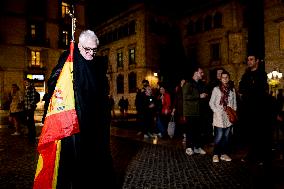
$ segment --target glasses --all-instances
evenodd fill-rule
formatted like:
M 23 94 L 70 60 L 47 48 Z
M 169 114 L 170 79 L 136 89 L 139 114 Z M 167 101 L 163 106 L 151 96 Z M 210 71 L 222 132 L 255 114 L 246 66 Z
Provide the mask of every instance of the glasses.
M 82 46 L 82 47 L 85 51 L 90 53 L 92 51 L 94 53 L 98 52 L 97 51 L 97 48 L 93 48 L 87 47 Z

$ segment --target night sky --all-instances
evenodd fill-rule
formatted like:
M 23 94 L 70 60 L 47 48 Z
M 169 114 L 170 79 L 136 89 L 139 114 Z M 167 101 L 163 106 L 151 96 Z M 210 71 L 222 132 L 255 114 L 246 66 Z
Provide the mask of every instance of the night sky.
M 176 1 L 168 0 L 86 0 L 87 4 L 86 8 L 88 21 L 90 27 L 94 27 L 99 24 L 115 15 L 116 15 L 120 12 L 126 10 L 131 6 L 135 4 L 144 2 L 149 4 L 150 2 L 153 7 L 156 7 L 163 8 L 169 12 L 175 13 L 177 12 L 181 12 L 181 8 L 182 9 L 186 7 L 189 7 L 189 4 L 191 4 L 195 2 L 207 1 L 209 0 L 186 0 L 188 1 L 182 0 L 174 0 Z

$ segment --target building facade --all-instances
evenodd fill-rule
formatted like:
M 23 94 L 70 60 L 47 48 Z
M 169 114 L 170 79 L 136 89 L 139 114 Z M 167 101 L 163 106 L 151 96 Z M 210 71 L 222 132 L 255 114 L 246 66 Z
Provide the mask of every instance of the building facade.
M 196 64 L 201 65 L 205 70 L 208 76 L 213 69 L 219 67 L 223 67 L 231 73 L 231 78 L 237 84 L 246 67 L 244 63 L 247 53 L 247 33 L 246 24 L 244 20 L 245 6 L 236 1 L 214 1 L 214 3 L 194 10 L 189 8 L 188 11 L 178 17 L 173 17 L 168 14 L 149 8 L 146 4 L 142 4 L 135 6 L 102 24 L 96 28 L 100 40 L 104 42 L 100 45 L 100 54 L 109 57 L 109 69 L 108 73 L 111 89 L 111 93 L 117 103 L 122 95 L 130 100 L 130 108 L 134 109 L 134 102 L 136 93 L 135 88 L 140 87 L 142 79 L 148 79 L 152 87 L 155 87 L 158 80 L 167 83 L 170 90 L 179 83 L 180 75 L 190 75 L 190 68 Z M 123 26 L 129 23 L 133 23 L 133 33 L 125 37 L 120 37 L 120 31 L 123 32 Z M 133 47 L 135 54 L 135 64 L 131 64 L 131 50 Z M 157 73 L 159 77 L 153 77 L 153 73 Z M 128 31 L 132 31 L 129 27 Z
M 11 85 L 15 82 L 23 91 L 23 78 L 27 77 L 35 80 L 36 90 L 43 96 L 46 89 L 45 85 L 53 67 L 57 64 L 58 59 L 63 50 L 65 50 L 69 47 L 69 43 L 71 39 L 71 18 L 68 14 L 68 10 L 72 10 L 72 6 L 69 1 L 53 0 L 43 0 L 39 1 L 35 0 L 6 0 L 1 1 L 0 34 L 0 109 L 8 109 L 9 107 L 8 95 L 11 89 Z M 75 16 L 77 20 L 75 36 L 79 33 L 81 29 L 85 27 L 85 15 L 84 8 L 85 6 L 83 1 L 79 1 L 74 7 Z
M 222 1 L 213 3 L 209 7 L 208 5 L 195 10 L 189 10 L 180 21 L 180 29 L 183 41 L 183 45 L 186 55 L 188 64 L 198 64 L 205 68 L 207 79 L 210 80 L 211 71 L 218 67 L 223 67 L 231 74 L 231 78 L 237 86 L 240 78 L 246 67 L 244 63 L 247 53 L 247 41 L 248 41 L 246 24 L 244 15 L 246 10 L 244 5 L 240 4 L 239 1 Z
M 95 30 L 99 37 L 100 41 L 100 46 L 98 54 L 103 56 L 107 56 L 109 61 L 108 74 L 110 89 L 110 94 L 114 97 L 116 108 L 118 107 L 118 102 L 121 97 L 127 98 L 129 101 L 129 109 L 135 109 L 134 103 L 137 89 L 142 87 L 142 80 L 147 79 L 152 87 L 156 87 L 157 83 L 161 77 L 161 69 L 164 64 L 163 60 L 165 60 L 167 53 L 161 51 L 168 49 L 169 37 L 168 33 L 172 26 L 172 22 L 169 17 L 162 14 L 158 14 L 151 8 L 144 5 L 146 4 L 138 4 L 98 26 Z

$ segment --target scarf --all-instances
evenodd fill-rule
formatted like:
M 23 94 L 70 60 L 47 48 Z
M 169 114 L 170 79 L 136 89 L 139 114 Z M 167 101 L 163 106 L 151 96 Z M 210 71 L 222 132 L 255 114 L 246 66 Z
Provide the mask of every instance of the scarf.
M 222 106 L 225 107 L 228 105 L 228 99 L 229 93 L 230 91 L 228 86 L 222 85 L 220 86 L 221 94 L 220 105 L 224 105 Z

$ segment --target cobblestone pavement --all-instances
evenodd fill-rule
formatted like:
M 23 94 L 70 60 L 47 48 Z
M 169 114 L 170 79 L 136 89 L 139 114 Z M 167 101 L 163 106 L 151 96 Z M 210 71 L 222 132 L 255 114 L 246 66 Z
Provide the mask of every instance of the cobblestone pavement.
M 245 164 L 240 161 L 241 152 L 232 154 L 233 162 L 228 162 L 212 163 L 212 145 L 207 145 L 205 149 L 209 154 L 188 156 L 184 153 L 184 149 L 180 139 L 167 139 L 163 140 L 157 139 L 152 140 L 144 139 L 142 135 L 137 135 L 137 130 L 129 128 L 121 128 L 112 126 L 111 131 L 111 147 L 115 171 L 117 175 L 117 181 L 121 188 L 126 189 L 188 189 L 186 188 L 199 189 L 207 188 L 214 189 L 229 189 L 234 188 L 238 189 L 255 188 L 284 188 L 284 171 L 283 160 L 275 161 L 272 172 L 266 173 L 262 166 L 253 166 Z M 10 136 L 14 129 L 3 127 L 0 130 L 0 189 L 31 189 L 37 162 L 37 157 L 36 145 L 30 144 L 25 136 Z M 275 177 L 268 183 L 268 176 Z M 39 135 L 41 127 L 37 127 Z

